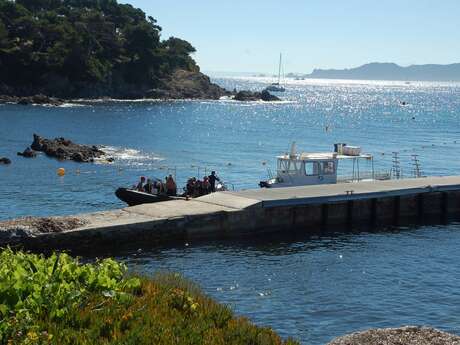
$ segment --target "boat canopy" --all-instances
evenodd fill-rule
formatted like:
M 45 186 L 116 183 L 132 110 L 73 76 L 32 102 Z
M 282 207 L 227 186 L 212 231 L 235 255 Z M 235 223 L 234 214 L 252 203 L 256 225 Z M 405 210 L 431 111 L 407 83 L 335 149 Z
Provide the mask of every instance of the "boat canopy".
M 373 156 L 370 154 L 348 155 L 341 155 L 335 152 L 320 152 L 312 153 L 305 152 L 298 154 L 288 154 L 277 156 L 277 160 L 287 160 L 310 161 L 315 161 L 338 160 L 355 160 L 359 159 L 372 160 Z

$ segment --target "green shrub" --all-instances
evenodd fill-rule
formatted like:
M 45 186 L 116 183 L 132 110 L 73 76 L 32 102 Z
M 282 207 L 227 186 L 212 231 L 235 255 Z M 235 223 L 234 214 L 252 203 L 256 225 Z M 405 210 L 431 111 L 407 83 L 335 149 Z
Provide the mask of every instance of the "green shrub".
M 228 307 L 218 304 L 202 293 L 198 287 L 177 274 L 158 274 L 152 279 L 126 276 L 126 266 L 111 259 L 102 260 L 92 264 L 84 264 L 64 253 L 54 254 L 49 257 L 12 251 L 6 248 L 0 255 L 0 344 L 121 344 L 125 345 L 156 344 L 231 344 L 240 345 L 298 344 L 290 339 L 285 342 L 269 328 L 256 327 L 244 318 L 236 317 Z

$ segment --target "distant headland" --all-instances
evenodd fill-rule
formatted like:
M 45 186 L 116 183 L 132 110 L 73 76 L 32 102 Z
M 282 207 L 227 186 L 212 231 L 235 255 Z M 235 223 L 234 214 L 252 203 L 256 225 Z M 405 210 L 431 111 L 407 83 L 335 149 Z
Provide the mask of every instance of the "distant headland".
M 460 63 L 445 65 L 432 64 L 420 65 L 412 65 L 407 67 L 403 67 L 393 63 L 369 63 L 356 68 L 344 69 L 315 69 L 311 74 L 303 75 L 304 78 L 344 79 L 367 80 L 388 80 L 411 81 L 460 81 Z

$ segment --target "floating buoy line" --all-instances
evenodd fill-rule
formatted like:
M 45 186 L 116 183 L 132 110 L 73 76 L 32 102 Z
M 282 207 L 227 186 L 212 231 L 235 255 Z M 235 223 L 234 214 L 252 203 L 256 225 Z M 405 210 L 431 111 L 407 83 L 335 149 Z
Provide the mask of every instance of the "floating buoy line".
M 224 168 L 231 168 L 235 166 L 233 162 L 228 162 L 226 163 L 222 163 L 222 166 L 215 168 L 210 168 L 206 166 L 198 165 L 194 164 L 188 165 L 175 166 L 173 167 L 164 165 L 156 166 L 149 166 L 142 169 L 127 165 L 128 166 L 121 166 L 117 164 L 113 165 L 117 173 L 122 173 L 126 170 L 134 173 L 136 171 L 163 172 L 166 174 L 172 174 L 177 181 L 176 171 L 187 171 L 191 173 L 190 176 L 195 173 L 197 177 L 207 176 L 212 170 L 221 170 Z M 446 141 L 441 143 L 422 145 L 416 148 L 407 148 L 398 150 L 386 151 L 378 151 L 373 154 L 375 156 L 385 156 L 389 159 L 393 158 L 394 154 L 409 154 L 413 157 L 415 153 L 420 153 L 426 150 L 441 148 L 450 145 L 460 145 L 460 138 L 452 141 Z M 90 169 L 92 170 L 85 170 L 80 168 L 70 171 L 60 166 L 56 171 L 57 176 L 62 177 L 71 174 L 75 175 L 109 173 L 113 171 L 104 169 L 98 170 Z M 267 160 L 259 161 L 263 167 L 269 165 Z

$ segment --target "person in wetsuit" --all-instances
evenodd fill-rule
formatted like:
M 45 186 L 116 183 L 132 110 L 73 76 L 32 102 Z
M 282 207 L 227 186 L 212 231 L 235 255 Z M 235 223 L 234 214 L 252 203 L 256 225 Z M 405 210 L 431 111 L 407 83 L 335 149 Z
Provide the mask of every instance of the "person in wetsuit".
M 219 181 L 220 183 L 220 180 L 216 175 L 215 171 L 213 171 L 212 170 L 211 175 L 208 176 L 208 180 L 210 185 L 210 188 L 211 192 L 215 192 L 215 187 L 216 181 Z

